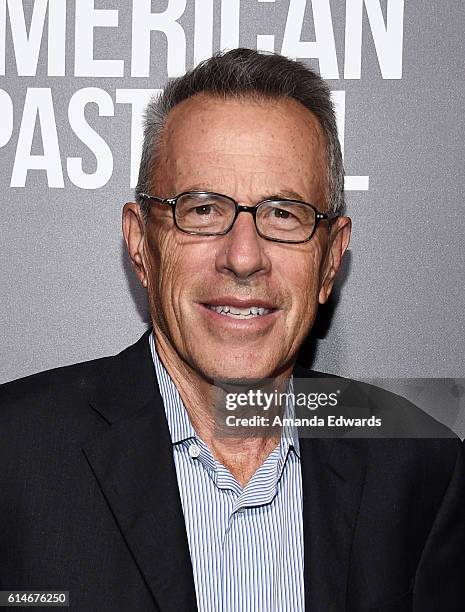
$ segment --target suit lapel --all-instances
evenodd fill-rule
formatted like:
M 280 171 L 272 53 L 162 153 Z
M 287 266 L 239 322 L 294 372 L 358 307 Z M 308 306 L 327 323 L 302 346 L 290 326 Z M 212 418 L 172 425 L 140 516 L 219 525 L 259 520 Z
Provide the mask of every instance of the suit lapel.
M 196 610 L 195 588 L 186 532 L 172 452 L 172 445 L 148 345 L 148 333 L 138 343 L 115 358 L 106 370 L 100 373 L 93 406 L 111 425 L 106 433 L 86 445 L 83 450 L 127 545 L 159 607 L 164 612 L 177 612 L 181 610 Z
M 364 484 L 365 468 L 361 446 L 366 441 L 349 438 L 313 438 L 299 439 L 301 455 L 303 498 L 304 544 L 304 573 L 306 604 L 306 609 L 315 612 L 337 612 L 346 610 L 346 597 L 350 564 L 351 547 Z M 320 375 L 296 368 L 294 377 L 311 377 Z M 295 380 L 295 391 L 299 392 L 298 380 Z
M 303 490 L 304 550 L 304 573 L 306 600 L 306 609 L 313 612 L 340 611 L 346 610 L 346 597 L 350 560 L 351 547 L 364 481 L 364 470 L 355 448 L 355 440 L 304 439 L 300 441 L 301 449 Z

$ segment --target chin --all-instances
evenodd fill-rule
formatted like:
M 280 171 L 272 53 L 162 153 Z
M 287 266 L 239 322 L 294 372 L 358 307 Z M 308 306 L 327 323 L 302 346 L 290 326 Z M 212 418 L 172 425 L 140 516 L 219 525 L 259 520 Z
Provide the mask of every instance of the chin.
M 210 379 L 213 383 L 240 384 L 249 381 L 261 380 L 265 378 L 270 378 L 274 376 L 279 364 L 271 364 L 264 362 L 258 364 L 256 359 L 251 359 L 241 363 L 234 362 L 229 362 L 219 357 L 217 361 L 212 362 L 209 360 L 199 360 L 198 362 L 201 366 L 201 370 L 206 378 Z

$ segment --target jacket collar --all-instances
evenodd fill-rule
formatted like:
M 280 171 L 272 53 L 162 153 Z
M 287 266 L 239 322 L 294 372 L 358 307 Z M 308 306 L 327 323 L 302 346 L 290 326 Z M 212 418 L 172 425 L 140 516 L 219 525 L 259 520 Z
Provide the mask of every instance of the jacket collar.
M 158 393 L 158 388 L 152 360 L 150 355 L 148 339 L 152 329 L 148 329 L 136 343 L 130 346 L 114 357 L 100 359 L 96 361 L 95 375 L 93 381 L 91 381 L 90 404 L 109 424 L 113 424 L 122 419 L 127 418 L 156 397 Z
M 127 545 L 148 587 L 162 612 L 196 611 L 196 601 L 192 567 L 172 452 L 172 444 L 150 354 L 148 340 L 150 329 L 138 342 L 113 358 L 101 360 L 98 368 L 91 405 L 111 426 L 103 435 L 86 444 L 83 450 Z

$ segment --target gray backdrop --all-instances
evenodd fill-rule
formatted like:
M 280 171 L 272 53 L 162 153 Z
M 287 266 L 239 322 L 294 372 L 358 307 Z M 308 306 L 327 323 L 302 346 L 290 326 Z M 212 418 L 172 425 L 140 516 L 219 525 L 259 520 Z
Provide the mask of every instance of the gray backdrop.
M 345 92 L 345 161 L 347 175 L 369 177 L 369 190 L 347 190 L 347 210 L 353 221 L 353 240 L 334 299 L 321 314 L 301 359 L 317 369 L 360 378 L 387 378 L 386 385 L 402 390 L 462 433 L 465 425 L 458 409 L 463 408 L 464 347 L 463 274 L 464 123 L 463 119 L 465 10 L 463 2 L 420 2 L 393 0 L 274 0 L 133 0 L 25 1 L 0 0 L 0 174 L 2 183 L 0 332 L 2 340 L 0 383 L 46 369 L 117 352 L 137 339 L 147 326 L 145 297 L 134 281 L 123 248 L 120 229 L 121 206 L 133 195 L 130 185 L 131 130 L 137 124 L 138 110 L 123 100 L 146 100 L 147 90 L 162 87 L 166 79 L 208 53 L 209 31 L 214 51 L 224 46 L 270 47 L 273 34 L 275 51 L 296 50 L 310 66 L 326 71 L 331 89 Z M 142 9 L 167 15 L 169 34 L 141 32 Z M 360 79 L 353 60 L 359 7 L 363 7 Z M 80 172 L 67 158 L 82 158 L 82 172 L 104 186 L 83 189 L 87 178 L 70 180 Z M 391 18 L 391 39 L 383 40 L 375 20 L 380 15 Z M 336 56 L 324 50 L 332 44 L 328 24 L 329 8 Z M 96 59 L 120 59 L 124 64 L 101 65 L 91 60 Z M 143 40 L 151 42 L 144 60 Z M 20 27 L 24 9 L 25 26 L 26 40 Z M 366 179 L 349 179 L 355 187 Z M 87 122 L 103 141 L 86 129 Z M 97 94 L 79 90 L 98 87 Z M 141 89 L 140 97 L 125 90 Z M 399 15 L 404 18 L 399 39 Z M 210 30 L 209 7 L 213 8 Z

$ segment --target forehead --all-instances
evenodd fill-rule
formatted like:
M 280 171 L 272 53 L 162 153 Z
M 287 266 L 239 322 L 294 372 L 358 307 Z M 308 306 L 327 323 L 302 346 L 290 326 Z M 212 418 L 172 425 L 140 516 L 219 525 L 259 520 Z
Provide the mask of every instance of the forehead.
M 169 190 L 204 188 L 215 190 L 226 187 L 237 192 L 284 189 L 301 194 L 302 199 L 320 200 L 326 190 L 326 138 L 318 119 L 300 103 L 287 98 L 258 100 L 249 98 L 227 99 L 200 94 L 183 101 L 170 112 L 165 125 L 157 175 Z M 272 195 L 268 192 L 262 195 Z

